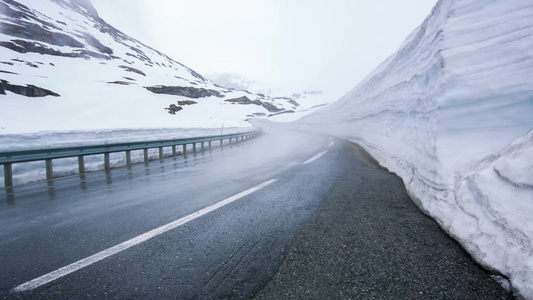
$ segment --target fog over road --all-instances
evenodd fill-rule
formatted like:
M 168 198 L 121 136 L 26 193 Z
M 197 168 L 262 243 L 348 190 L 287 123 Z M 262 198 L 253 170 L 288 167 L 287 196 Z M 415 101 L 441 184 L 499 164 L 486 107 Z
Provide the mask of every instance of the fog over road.
M 161 161 L 150 162 L 149 166 L 135 165 L 131 171 L 126 168 L 115 169 L 107 174 L 101 172 L 89 174 L 82 180 L 78 177 L 59 179 L 50 184 L 40 183 L 16 187 L 12 197 L 0 189 L 0 297 L 69 298 L 179 298 L 233 296 L 250 297 L 266 284 L 278 268 L 296 231 L 313 212 L 333 182 L 337 167 L 335 161 L 338 147 L 329 137 L 283 131 L 268 127 L 263 137 L 224 148 Z M 38 278 L 194 213 L 245 191 L 249 193 L 222 207 L 126 249 L 49 282 Z M 255 191 L 249 190 L 264 183 L 268 184 Z
M 403 186 L 397 177 L 379 168 L 355 146 L 327 136 L 291 131 L 265 123 L 263 137 L 220 149 L 133 166 L 132 170 L 120 168 L 107 173 L 101 172 L 56 180 L 52 183 L 40 183 L 16 187 L 12 196 L 0 189 L 0 299 L 189 299 L 250 298 L 257 294 L 264 298 L 294 297 L 304 294 L 311 298 L 363 295 L 352 291 L 358 281 L 364 287 L 374 287 L 378 297 L 383 281 L 371 281 L 389 268 L 381 268 L 384 261 L 392 261 L 395 267 L 411 268 L 416 261 L 436 257 L 413 275 L 388 282 L 406 295 L 417 296 L 419 287 L 437 286 L 434 296 L 465 295 L 461 290 L 449 293 L 461 281 L 476 292 L 467 296 L 487 295 L 485 290 L 505 298 L 507 294 L 428 218 L 420 213 L 406 196 Z M 398 218 L 406 218 L 398 227 L 407 231 L 388 232 L 386 228 L 398 223 Z M 455 280 L 446 286 L 446 293 L 438 293 L 438 283 Z M 441 270 L 462 274 L 456 277 L 439 276 Z M 329 274 L 351 278 L 334 283 Z M 421 236 L 409 226 L 428 228 Z M 391 209 L 383 199 L 394 202 L 402 201 Z M 433 270 L 430 281 L 425 279 L 427 270 Z M 452 249 L 461 259 L 440 248 Z M 434 234 L 443 241 L 442 245 L 433 239 Z M 396 212 L 394 217 L 387 217 L 390 211 Z M 402 254 L 395 250 L 401 244 Z M 470 269 L 458 272 L 464 266 Z

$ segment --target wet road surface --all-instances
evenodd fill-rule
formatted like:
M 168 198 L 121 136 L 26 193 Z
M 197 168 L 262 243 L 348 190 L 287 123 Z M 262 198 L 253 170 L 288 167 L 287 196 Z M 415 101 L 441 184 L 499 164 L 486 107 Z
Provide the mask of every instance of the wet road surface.
M 109 174 L 101 172 L 57 180 L 52 183 L 41 183 L 15 187 L 13 196 L 0 189 L 0 298 L 17 299 L 116 299 L 133 298 L 138 299 L 249 298 L 263 288 L 279 267 L 297 230 L 311 215 L 332 184 L 339 166 L 336 162 L 339 146 L 332 143 L 330 137 L 290 132 L 281 133 L 271 127 L 263 137 L 221 149 L 176 158 L 136 165 L 130 171 L 126 168 L 113 169 Z M 265 183 L 269 184 L 221 207 L 111 255 L 100 258 L 89 264 L 66 274 L 61 269 L 83 264 L 92 256 L 137 239 L 145 233 L 196 214 L 200 210 Z
M 407 196 L 401 182 L 396 176 L 376 167 L 375 163 L 355 146 L 329 137 L 288 131 L 265 125 L 265 136 L 221 149 L 134 166 L 131 170 L 124 168 L 54 181 L 16 187 L 13 195 L 0 191 L 0 299 L 249 299 L 255 296 L 261 299 L 357 299 L 448 298 L 509 299 L 509 295 L 431 220 L 418 211 Z

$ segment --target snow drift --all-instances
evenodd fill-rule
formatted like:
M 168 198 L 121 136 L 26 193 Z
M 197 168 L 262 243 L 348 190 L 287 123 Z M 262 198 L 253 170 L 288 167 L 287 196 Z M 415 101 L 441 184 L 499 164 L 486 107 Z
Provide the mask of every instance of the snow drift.
M 529 132 L 533 125 L 533 5 L 530 0 L 495 1 L 455 0 L 440 0 L 428 18 L 410 35 L 399 49 L 350 92 L 336 102 L 315 113 L 302 118 L 295 126 L 340 136 L 361 144 L 384 166 L 401 177 L 414 201 L 467 249 L 477 261 L 495 274 L 499 280 L 508 279 L 515 294 L 533 299 L 533 181 L 533 134 Z

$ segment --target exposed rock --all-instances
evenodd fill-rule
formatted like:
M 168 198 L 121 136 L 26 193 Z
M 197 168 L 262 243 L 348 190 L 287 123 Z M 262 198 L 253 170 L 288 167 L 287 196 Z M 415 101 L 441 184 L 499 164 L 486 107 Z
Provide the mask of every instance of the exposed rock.
M 293 106 L 298 107 L 301 105 L 293 99 L 288 97 L 276 97 L 272 99 L 275 100 L 285 100 L 293 105 Z
M 73 38 L 65 34 L 60 33 L 47 30 L 39 25 L 37 24 L 19 20 L 18 24 L 15 24 L 0 22 L 0 32 L 6 35 L 25 39 L 43 42 L 59 46 L 66 46 L 76 48 L 84 48 L 84 45 Z
M 230 102 L 230 103 L 247 105 L 252 104 L 264 107 L 266 109 L 270 112 L 279 112 L 284 110 L 283 108 L 279 108 L 272 104 L 267 102 L 263 102 L 259 100 L 250 100 L 247 96 L 243 96 L 243 97 L 236 98 L 225 100 L 226 102 Z
M 182 100 L 184 101 L 180 101 L 176 102 L 179 103 L 177 104 L 181 106 L 186 105 L 190 105 L 197 104 L 197 102 L 196 101 L 188 100 Z
M 102 53 L 111 55 L 112 53 L 113 55 L 113 50 L 110 48 L 105 46 L 99 41 L 91 35 L 87 33 L 83 33 L 83 36 L 84 38 L 90 46 L 95 47 L 99 51 Z
M 262 102 L 258 100 L 251 100 L 246 96 L 242 96 L 244 97 L 235 98 L 226 100 L 224 101 L 236 104 L 241 104 L 245 105 L 254 104 L 260 106 L 262 105 Z
M 270 112 L 277 112 L 284 111 L 284 109 L 283 108 L 279 108 L 272 104 L 267 102 L 262 102 L 262 106 Z
M 171 104 L 168 108 L 164 108 L 168 111 L 169 114 L 175 114 L 175 113 L 180 111 L 183 110 L 183 107 L 179 106 L 174 105 L 176 104 Z
M 122 81 L 114 81 L 112 82 L 107 82 L 107 83 L 112 84 L 125 85 L 129 85 L 133 83 Z
M 132 72 L 145 76 L 147 75 L 143 72 L 137 69 L 130 67 L 122 65 L 120 66 L 119 67 L 124 69 L 125 71 Z
M 17 94 L 29 97 L 42 97 L 50 95 L 58 97 L 60 95 L 56 93 L 49 90 L 32 85 L 21 86 L 9 84 L 7 80 L 0 80 L 1 84 L 0 93 L 5 95 L 5 91 L 10 91 Z
M 155 86 L 151 87 L 144 87 L 148 90 L 154 93 L 159 94 L 164 94 L 182 96 L 190 98 L 196 98 L 194 99 L 212 96 L 221 97 L 225 97 L 221 93 L 215 90 L 201 88 L 187 87 L 173 86 Z
M 2 46 L 17 52 L 21 53 L 25 53 L 30 52 L 49 55 L 57 56 L 70 57 L 79 57 L 88 59 L 88 58 L 92 57 L 109 60 L 110 57 L 101 54 L 86 50 L 74 50 L 77 52 L 66 53 L 56 50 L 49 48 L 43 44 L 35 42 L 31 42 L 22 40 L 12 40 L 8 42 L 4 41 L 0 42 L 0 46 Z

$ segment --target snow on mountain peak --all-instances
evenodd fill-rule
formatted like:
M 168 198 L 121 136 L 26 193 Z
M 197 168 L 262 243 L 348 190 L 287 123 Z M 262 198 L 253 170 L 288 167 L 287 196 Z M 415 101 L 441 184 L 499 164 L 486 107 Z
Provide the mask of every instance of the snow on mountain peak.
M 0 113 L 0 133 L 31 132 L 47 130 L 98 129 L 104 128 L 203 127 L 219 127 L 224 123 L 228 126 L 249 126 L 244 119 L 261 115 L 269 116 L 274 111 L 294 111 L 299 109 L 288 101 L 217 86 L 196 72 L 156 50 L 124 34 L 101 19 L 89 0 L 0 0 L 0 87 L 0 100 L 4 109 Z M 172 109 L 178 102 L 203 93 L 201 101 L 181 108 L 178 114 Z M 225 100 L 235 99 L 247 95 L 255 101 L 252 105 L 234 104 Z M 166 87 L 170 93 L 152 92 L 160 87 Z M 42 96 L 57 95 L 40 99 L 29 99 L 23 96 Z M 28 118 L 37 122 L 27 122 Z

